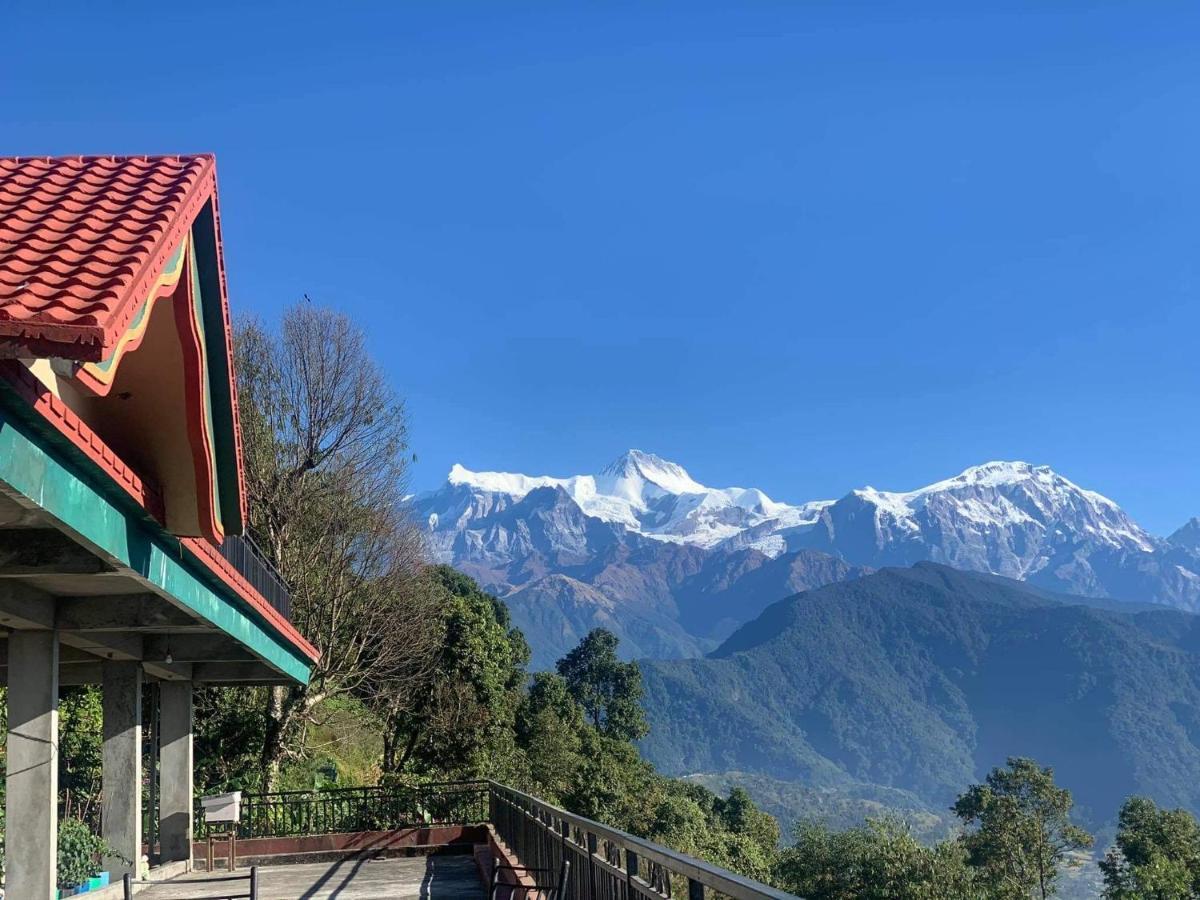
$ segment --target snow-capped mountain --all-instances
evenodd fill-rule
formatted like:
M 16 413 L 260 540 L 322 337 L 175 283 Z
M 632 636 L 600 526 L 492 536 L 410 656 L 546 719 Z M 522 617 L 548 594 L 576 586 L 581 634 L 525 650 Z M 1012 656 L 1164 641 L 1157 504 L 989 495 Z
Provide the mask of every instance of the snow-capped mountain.
M 784 594 L 860 575 L 872 568 L 931 560 L 959 568 L 1023 579 L 1057 591 L 1200 609 L 1200 521 L 1194 520 L 1166 540 L 1148 534 L 1113 501 L 1044 467 L 1022 462 L 990 462 L 907 493 L 860 488 L 835 501 L 777 502 L 755 488 L 710 488 L 696 481 L 681 465 L 633 449 L 594 474 L 556 477 L 470 471 L 456 464 L 443 488 L 413 498 L 414 511 L 427 525 L 433 555 L 468 572 L 500 597 L 514 597 L 516 622 L 557 648 L 594 624 L 628 621 L 629 649 L 649 654 L 701 652 Z
M 910 492 L 898 493 L 867 488 L 856 490 L 821 511 L 816 526 L 795 538 L 798 544 L 871 565 L 907 565 L 927 559 L 960 568 L 1027 580 L 1050 568 L 1060 568 L 1098 550 L 1150 554 L 1159 549 L 1159 543 L 1136 524 L 1112 500 L 1077 485 L 1045 466 L 999 461 L 972 467 L 952 478 Z
M 789 529 L 813 524 L 827 502 L 819 501 L 796 506 L 776 502 L 756 488 L 709 488 L 695 481 L 682 466 L 636 449 L 630 450 L 597 473 L 560 478 L 497 472 L 473 472 L 457 464 L 451 468 L 446 489 L 419 497 L 416 505 L 425 513 L 437 548 L 447 561 L 448 540 L 470 522 L 522 500 L 532 492 L 542 488 L 557 488 L 573 501 L 585 515 L 655 539 L 711 547 L 756 527 L 765 527 L 764 547 L 780 553 L 784 545 L 770 536 Z

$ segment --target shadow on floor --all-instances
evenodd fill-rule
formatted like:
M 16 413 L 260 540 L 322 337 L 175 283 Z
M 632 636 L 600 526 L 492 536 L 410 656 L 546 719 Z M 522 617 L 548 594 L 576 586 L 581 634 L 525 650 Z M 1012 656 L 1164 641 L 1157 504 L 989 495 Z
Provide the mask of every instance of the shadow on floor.
M 311 900 L 321 895 L 326 889 L 326 884 L 341 875 L 339 883 L 328 891 L 327 898 L 336 898 L 351 882 L 355 875 L 369 860 L 365 858 L 341 860 L 334 863 L 298 900 Z M 426 896 L 422 891 L 422 897 Z
M 424 865 L 419 885 L 395 883 L 388 888 L 395 891 L 392 897 L 422 900 L 482 900 L 484 892 L 472 857 L 454 855 L 448 856 L 431 855 L 424 858 Z M 356 878 L 369 863 L 377 867 L 379 863 L 366 858 L 340 860 L 330 865 L 299 898 L 299 900 L 334 900 L 344 895 L 358 897 L 362 896 L 362 882 L 355 884 Z

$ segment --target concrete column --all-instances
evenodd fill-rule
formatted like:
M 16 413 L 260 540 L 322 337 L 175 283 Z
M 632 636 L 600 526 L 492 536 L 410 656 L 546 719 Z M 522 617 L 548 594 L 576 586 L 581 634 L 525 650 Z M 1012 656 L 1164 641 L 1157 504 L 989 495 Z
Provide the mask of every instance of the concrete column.
M 142 853 L 141 803 L 142 793 L 142 667 L 140 661 L 106 661 L 102 664 L 103 710 L 102 791 L 102 835 L 116 855 L 105 859 L 105 867 L 118 879 L 126 872 L 136 873 Z
M 192 842 L 193 783 L 193 683 L 188 682 L 163 682 L 159 684 L 160 707 L 160 820 L 159 833 L 161 862 L 191 860 Z
M 8 638 L 8 722 L 6 791 L 6 895 L 33 900 L 53 900 L 56 891 L 58 752 L 58 637 L 55 631 L 12 631 Z

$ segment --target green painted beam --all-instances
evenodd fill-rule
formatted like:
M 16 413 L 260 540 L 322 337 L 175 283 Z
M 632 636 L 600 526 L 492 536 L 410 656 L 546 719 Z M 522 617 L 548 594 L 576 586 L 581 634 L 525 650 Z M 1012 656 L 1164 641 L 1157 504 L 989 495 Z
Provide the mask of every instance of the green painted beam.
M 232 590 L 215 587 L 221 583 L 175 541 L 134 510 L 114 501 L 113 496 L 123 494 L 116 484 L 105 490 L 106 476 L 88 478 L 78 465 L 66 462 L 55 450 L 47 448 L 47 437 L 5 409 L 0 409 L 0 479 L 81 535 L 166 592 L 203 619 L 214 625 L 302 684 L 310 678 L 310 664 L 300 651 L 256 618 Z

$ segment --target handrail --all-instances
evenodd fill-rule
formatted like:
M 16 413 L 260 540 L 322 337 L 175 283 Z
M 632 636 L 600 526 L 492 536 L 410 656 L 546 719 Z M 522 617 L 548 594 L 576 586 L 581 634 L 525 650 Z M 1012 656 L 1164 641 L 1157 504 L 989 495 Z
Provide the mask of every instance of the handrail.
M 259 801 L 278 797 L 283 798 L 301 796 L 325 796 L 352 795 L 358 793 L 385 793 L 396 790 L 430 789 L 439 788 L 456 788 L 463 789 L 488 787 L 490 783 L 482 778 L 473 780 L 421 782 L 410 785 L 398 785 L 394 788 L 387 785 L 370 785 L 327 788 L 297 789 L 244 795 Z
M 487 781 L 448 782 L 332 788 L 243 794 L 237 833 L 240 839 L 371 831 L 414 826 L 483 824 L 487 819 L 489 788 Z M 209 830 L 198 801 L 194 811 L 194 834 L 202 839 Z
M 560 808 L 518 790 L 489 780 L 492 797 L 512 798 L 530 807 L 525 812 L 530 815 L 536 812 L 577 829 L 586 837 L 588 855 L 605 868 L 615 868 L 627 879 L 638 878 L 638 866 L 616 866 L 596 855 L 599 838 L 613 843 L 642 859 L 648 860 L 689 880 L 689 897 L 695 898 L 699 885 L 701 894 L 706 886 L 737 900 L 759 900 L 764 897 L 776 900 L 795 900 L 794 895 L 768 886 L 683 853 L 678 852 Z M 561 842 L 567 834 L 567 828 L 560 825 L 559 836 L 555 839 Z M 547 831 L 552 830 L 552 823 L 544 823 Z
M 244 794 L 239 838 L 267 837 L 390 829 L 423 825 L 476 825 L 490 822 L 496 836 L 514 853 L 523 866 L 556 870 L 565 862 L 572 862 L 570 900 L 670 900 L 672 876 L 687 880 L 688 900 L 703 900 L 708 891 L 738 900 L 795 900 L 794 896 L 699 859 L 557 807 L 521 791 L 492 780 L 392 785 Z M 195 833 L 202 834 L 206 828 L 198 816 Z
M 292 606 L 290 589 L 275 565 L 247 532 L 241 535 L 226 535 L 218 549 L 219 554 L 236 569 L 273 608 L 291 622 Z

